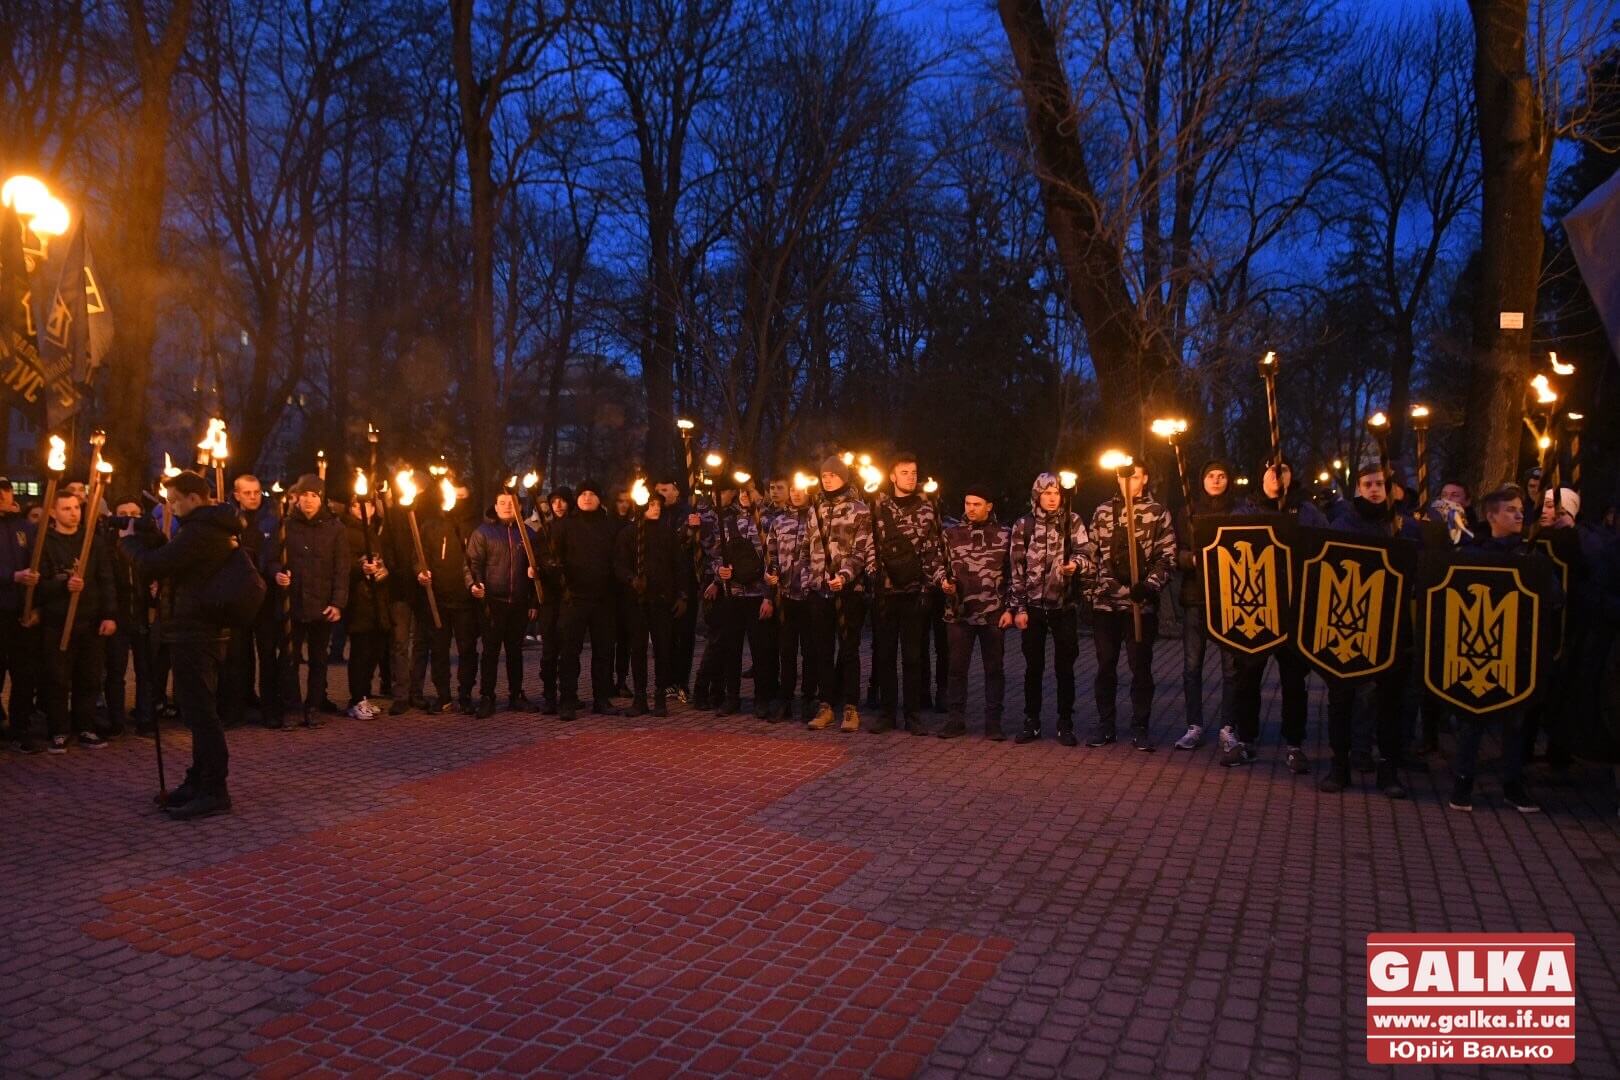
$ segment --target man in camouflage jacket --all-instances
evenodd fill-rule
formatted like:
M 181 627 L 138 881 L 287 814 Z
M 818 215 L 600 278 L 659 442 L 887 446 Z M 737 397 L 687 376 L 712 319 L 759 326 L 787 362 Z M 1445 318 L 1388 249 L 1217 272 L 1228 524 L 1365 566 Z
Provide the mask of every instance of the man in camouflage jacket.
M 1056 474 L 1045 472 L 1038 476 L 1031 488 L 1031 512 L 1015 523 L 1010 540 L 1010 603 L 1022 640 L 1025 667 L 1023 727 L 1015 741 L 1022 744 L 1040 739 L 1042 695 L 1047 637 L 1052 636 L 1058 711 L 1057 727 L 1059 742 L 1066 746 L 1077 745 L 1073 723 L 1075 696 L 1075 665 L 1079 652 L 1078 635 L 1077 583 L 1087 578 L 1088 547 L 1086 529 L 1080 516 L 1073 513 Z
M 1087 588 L 1094 607 L 1094 640 L 1098 665 L 1095 681 L 1098 727 L 1087 746 L 1103 746 L 1115 742 L 1118 657 L 1123 646 L 1132 673 L 1131 692 L 1133 744 L 1137 750 L 1150 751 L 1149 721 L 1153 697 L 1152 650 L 1157 631 L 1157 601 L 1175 566 L 1176 542 L 1172 518 L 1166 508 L 1149 495 L 1147 467 L 1139 459 L 1125 484 L 1132 500 L 1137 572 L 1133 583 L 1123 497 L 1117 494 L 1095 510 L 1091 532 L 1094 555 Z M 1135 612 L 1139 609 L 1141 633 L 1137 636 Z
M 778 630 L 778 658 L 777 699 L 772 719 L 790 720 L 795 687 L 800 685 L 800 655 L 803 659 L 802 670 L 803 721 L 809 722 L 816 710 L 816 661 L 810 629 L 810 596 L 815 587 L 811 562 L 811 542 L 814 531 L 810 495 L 805 487 L 796 486 L 789 492 L 789 506 L 770 514 L 766 540 L 767 583 L 774 591 Z
M 816 716 L 807 725 L 814 730 L 826 729 L 841 710 L 840 730 L 847 733 L 859 731 L 860 721 L 857 705 L 860 694 L 860 634 L 865 612 L 865 581 L 875 573 L 872 521 L 868 507 L 855 491 L 851 469 L 837 456 L 828 456 L 821 464 L 821 495 L 813 504 L 810 541 L 811 557 L 810 627 L 816 661 L 816 687 L 821 699 Z
M 755 519 L 741 504 L 737 485 L 719 489 L 719 508 L 707 507 L 701 511 L 700 539 L 712 579 L 704 595 L 716 604 L 719 659 L 718 686 L 722 696 L 716 712 L 724 716 L 739 711 L 743 643 L 746 638 L 754 661 L 754 704 L 756 717 L 764 718 L 775 691 L 775 652 L 767 647 L 764 624 L 774 616 L 767 585 L 762 573 L 749 582 L 736 579 L 728 554 L 728 545 L 746 544 L 752 547 L 760 569 L 765 567 L 765 551 Z
M 918 491 L 918 470 L 915 455 L 902 451 L 891 466 L 892 495 L 878 497 L 873 522 L 878 568 L 873 650 L 874 673 L 879 687 L 882 712 L 877 723 L 868 729 L 875 735 L 895 728 L 897 704 L 902 708 L 905 730 L 914 735 L 928 734 L 918 714 L 924 694 L 924 659 L 930 616 L 929 590 L 945 580 L 936 507 Z M 896 581 L 902 561 L 910 564 L 914 576 Z M 896 660 L 904 671 L 903 689 L 897 682 Z M 899 554 L 903 550 L 910 552 L 911 559 Z
M 986 737 L 1001 742 L 1005 686 L 1003 662 L 1005 631 L 1014 619 L 1008 604 L 1011 530 L 995 520 L 991 492 L 980 484 L 968 488 L 964 496 L 964 521 L 944 530 L 947 564 L 942 588 L 946 599 L 944 616 L 949 643 L 948 720 L 938 736 L 949 740 L 966 734 L 965 715 L 967 672 L 976 642 L 984 672 Z

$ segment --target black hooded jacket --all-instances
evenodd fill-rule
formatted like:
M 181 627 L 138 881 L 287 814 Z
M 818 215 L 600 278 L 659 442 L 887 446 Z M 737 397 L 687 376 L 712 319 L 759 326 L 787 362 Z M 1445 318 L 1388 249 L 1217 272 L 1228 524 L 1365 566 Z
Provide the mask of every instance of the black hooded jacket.
M 160 639 L 172 643 L 219 639 L 224 632 L 201 615 L 203 587 L 236 548 L 245 523 L 230 506 L 203 506 L 179 518 L 174 538 L 166 541 L 159 530 L 140 531 L 120 541 L 119 550 L 131 561 L 144 579 L 160 581 Z
M 644 519 L 622 526 L 616 539 L 615 568 L 617 578 L 631 600 L 668 606 L 685 595 L 687 579 L 690 575 L 690 564 L 675 532 L 663 526 L 662 521 L 648 521 Z M 636 588 L 638 577 L 645 588 L 639 592 Z
M 567 598 L 595 599 L 610 596 L 614 588 L 614 543 L 621 525 L 604 508 L 588 512 L 575 509 L 555 527 L 554 549 Z

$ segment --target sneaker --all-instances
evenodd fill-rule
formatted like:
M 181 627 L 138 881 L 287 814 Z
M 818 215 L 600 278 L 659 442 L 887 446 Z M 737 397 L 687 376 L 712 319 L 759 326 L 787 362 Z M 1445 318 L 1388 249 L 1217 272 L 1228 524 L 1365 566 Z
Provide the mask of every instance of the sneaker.
M 1400 778 L 1399 773 L 1394 764 L 1389 762 L 1383 762 L 1378 765 L 1377 772 L 1377 784 L 1381 792 L 1387 797 L 1393 799 L 1405 799 L 1408 793 Z
M 823 730 L 832 725 L 835 719 L 833 710 L 829 704 L 822 702 L 819 706 L 815 716 L 807 723 L 807 727 L 812 730 Z
M 842 733 L 854 733 L 860 731 L 860 717 L 857 708 L 853 705 L 845 705 L 843 709 L 842 721 L 839 728 Z
M 994 720 L 987 720 L 985 733 L 988 741 L 1000 743 L 1005 741 L 1006 737 L 1003 730 L 1003 726 L 1000 719 Z
M 360 720 L 373 720 L 377 714 L 367 701 L 363 699 L 354 704 L 347 710 L 347 714 L 350 718 Z
M 1155 748 L 1146 732 L 1133 735 L 1132 742 L 1133 748 L 1139 752 L 1150 753 L 1154 752 Z
M 324 726 L 324 722 L 320 720 L 311 712 L 306 711 L 302 717 L 302 726 L 307 729 L 315 729 Z
M 660 692 L 655 695 L 651 711 L 651 716 L 663 718 L 668 716 L 667 699 L 667 694 Z
M 1471 777 L 1459 776 L 1454 781 L 1448 803 L 1451 809 L 1464 812 L 1471 812 L 1473 808 L 1472 791 L 1473 781 Z
M 98 749 L 105 748 L 109 741 L 95 731 L 82 731 L 77 734 L 77 741 L 80 746 L 91 749 Z
M 1298 746 L 1290 746 L 1287 751 L 1286 760 L 1287 768 L 1296 775 L 1308 774 L 1310 770 L 1310 763 L 1302 747 Z
M 18 748 L 19 752 L 25 755 L 37 755 L 46 752 L 46 745 L 37 739 L 33 738 L 27 738 L 20 743 Z
M 671 687 L 666 692 L 668 697 L 681 705 L 685 705 L 689 703 L 688 695 L 686 691 L 683 687 Z
M 215 795 L 209 794 L 200 794 L 185 803 L 166 807 L 170 820 L 191 820 L 231 813 L 232 807 L 231 800 L 228 794 Z
M 399 716 L 407 714 L 412 707 L 408 699 L 399 699 L 393 701 L 388 711 L 389 716 Z
M 551 696 L 546 696 L 542 698 L 541 711 L 543 715 L 547 715 L 554 716 L 558 714 L 558 706 L 555 697 Z
M 68 750 L 68 740 L 66 736 L 62 735 L 57 735 L 50 738 L 47 745 L 47 752 L 51 754 L 65 754 Z
M 457 707 L 453 700 L 448 697 L 435 699 L 427 704 L 425 711 L 433 715 L 443 715 L 456 711 Z
M 1231 752 L 1234 748 L 1240 744 L 1231 725 L 1221 727 L 1218 733 L 1218 749 L 1223 756 Z
M 1116 744 L 1117 738 L 1115 733 L 1111 731 L 1099 731 L 1088 738 L 1084 744 L 1089 748 L 1099 748 Z
M 1041 736 L 1040 725 L 1036 722 L 1027 719 L 1019 733 L 1014 739 L 1016 745 L 1025 745 L 1039 740 Z
M 495 699 L 492 697 L 485 697 L 480 699 L 476 712 L 477 719 L 487 719 L 493 717 L 495 710 Z
M 1521 813 L 1527 814 L 1540 812 L 1542 808 L 1540 804 L 1529 795 L 1521 781 L 1516 781 L 1503 784 L 1503 795 L 1506 802 Z
M 1222 751 L 1218 762 L 1225 767 L 1230 767 L 1249 764 L 1254 760 L 1254 756 L 1244 743 L 1234 741 Z
M 1058 740 L 1059 744 L 1065 747 L 1074 747 L 1078 746 L 1078 740 L 1072 729 L 1065 729 L 1058 732 Z
M 927 736 L 929 732 L 919 716 L 913 714 L 904 717 L 904 727 L 908 734 L 915 736 Z
M 948 740 L 964 737 L 967 733 L 965 720 L 961 717 L 951 717 L 936 734 L 938 738 Z
M 1195 749 L 1200 745 L 1204 729 L 1201 725 L 1191 724 L 1187 728 L 1182 737 L 1175 741 L 1172 749 L 1189 751 Z

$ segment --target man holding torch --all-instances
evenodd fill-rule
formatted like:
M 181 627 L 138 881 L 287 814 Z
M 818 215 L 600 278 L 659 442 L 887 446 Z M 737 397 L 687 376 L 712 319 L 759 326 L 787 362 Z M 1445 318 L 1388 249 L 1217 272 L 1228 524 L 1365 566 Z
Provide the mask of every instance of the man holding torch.
M 1074 747 L 1075 665 L 1079 653 L 1076 581 L 1087 580 L 1088 542 L 1084 521 L 1071 511 L 1070 494 L 1078 477 L 1066 469 L 1062 473 L 1044 472 L 1036 477 L 1031 489 L 1031 511 L 1013 525 L 1010 540 L 1009 608 L 1021 637 L 1025 665 L 1023 726 L 1015 741 L 1023 745 L 1041 738 L 1046 642 L 1051 637 L 1057 697 L 1057 731 L 1060 744 Z
M 591 664 L 592 712 L 601 715 L 618 715 L 611 703 L 613 653 L 616 640 L 615 611 L 614 540 L 619 529 L 601 503 L 602 485 L 593 479 L 578 484 L 574 511 L 564 518 L 555 531 L 553 548 L 560 570 L 565 598 L 559 620 L 562 641 L 559 672 L 560 720 L 571 721 L 577 718 L 581 660 L 586 636 L 590 638 L 592 653 Z
M 318 709 L 328 709 L 327 670 L 331 629 L 348 603 L 350 554 L 347 536 L 341 522 L 327 509 L 322 480 L 315 474 L 304 474 L 291 490 L 296 504 L 285 524 L 287 564 L 275 576 L 275 583 L 288 591 L 292 632 L 289 654 L 282 661 L 283 706 L 289 707 L 299 700 L 298 669 L 300 654 L 307 647 L 307 692 L 303 699 L 302 722 L 307 729 L 320 726 L 313 713 Z M 272 718 L 271 726 L 282 727 L 281 718 Z
M 537 570 L 530 565 L 527 552 L 533 548 L 534 532 L 521 520 L 516 495 L 505 489 L 495 499 L 496 520 L 483 522 L 468 539 L 464 581 L 474 599 L 483 605 L 483 641 L 478 718 L 488 718 L 495 712 L 495 684 L 500 655 L 505 649 L 509 709 L 515 712 L 533 712 L 534 708 L 523 690 L 522 644 L 526 628 L 538 613 L 534 585 Z
M 36 530 L 20 509 L 8 479 L 0 478 L 0 679 L 10 672 L 11 692 L 8 704 L 9 740 L 16 747 L 33 753 L 43 749 L 29 729 L 36 696 L 40 632 L 37 626 L 27 628 L 21 620 L 24 591 L 38 582 L 38 572 L 30 563 Z
M 660 525 L 663 509 L 663 497 L 647 489 L 644 481 L 638 478 L 632 489 L 632 501 L 639 518 L 620 531 L 616 543 L 615 572 L 629 602 L 623 607 L 628 622 L 627 635 L 634 690 L 630 716 L 640 716 L 649 712 L 647 651 L 650 639 L 654 658 L 652 716 L 667 716 L 667 688 L 673 614 L 676 606 L 684 601 L 685 569 L 687 564 L 675 532 Z
M 1094 556 L 1089 584 L 1094 610 L 1094 638 L 1098 667 L 1095 683 L 1098 729 L 1086 744 L 1096 748 L 1115 743 L 1119 653 L 1124 649 L 1131 672 L 1132 744 L 1138 751 L 1153 751 L 1149 728 L 1153 697 L 1152 650 L 1157 631 L 1157 600 L 1175 565 L 1176 540 L 1169 512 L 1148 493 L 1149 472 L 1144 462 L 1112 451 L 1102 462 L 1119 479 L 1120 493 L 1095 509 L 1091 531 Z
M 117 607 L 116 584 L 109 548 L 94 545 L 95 515 L 87 499 L 69 490 L 56 492 L 43 539 L 44 548 L 37 596 L 44 629 L 44 658 L 48 752 L 58 754 L 67 752 L 69 731 L 75 733 L 80 747 L 99 748 L 106 745 L 105 734 L 96 730 L 95 699 L 103 681 L 105 646 L 102 640 L 115 634 Z
M 864 583 L 876 570 L 871 513 L 866 503 L 854 489 L 851 465 L 837 454 L 825 457 L 820 466 L 821 497 L 813 504 L 811 538 L 811 579 L 814 591 L 809 596 L 810 631 L 817 665 L 816 685 L 820 698 L 816 714 L 807 726 L 814 731 L 827 729 L 841 710 L 840 732 L 859 732 L 860 658 L 861 628 L 865 612 Z
M 919 715 L 924 695 L 924 666 L 930 623 L 929 587 L 940 587 L 945 581 L 944 559 L 940 544 L 936 507 L 920 492 L 916 455 L 903 451 L 896 455 L 888 473 L 893 494 L 875 498 L 874 532 L 879 558 L 873 654 L 874 674 L 880 690 L 882 713 L 879 721 L 868 730 L 875 734 L 894 729 L 898 718 L 911 735 L 928 734 Z M 904 683 L 897 676 L 897 660 Z

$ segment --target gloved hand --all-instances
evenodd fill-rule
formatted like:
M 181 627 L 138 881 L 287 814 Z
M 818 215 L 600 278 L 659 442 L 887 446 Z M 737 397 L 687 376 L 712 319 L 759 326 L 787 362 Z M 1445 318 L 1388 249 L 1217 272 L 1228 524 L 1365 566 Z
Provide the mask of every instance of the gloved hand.
M 1145 582 L 1137 582 L 1130 587 L 1129 594 L 1132 601 L 1139 603 L 1143 603 L 1152 599 L 1153 592 Z

